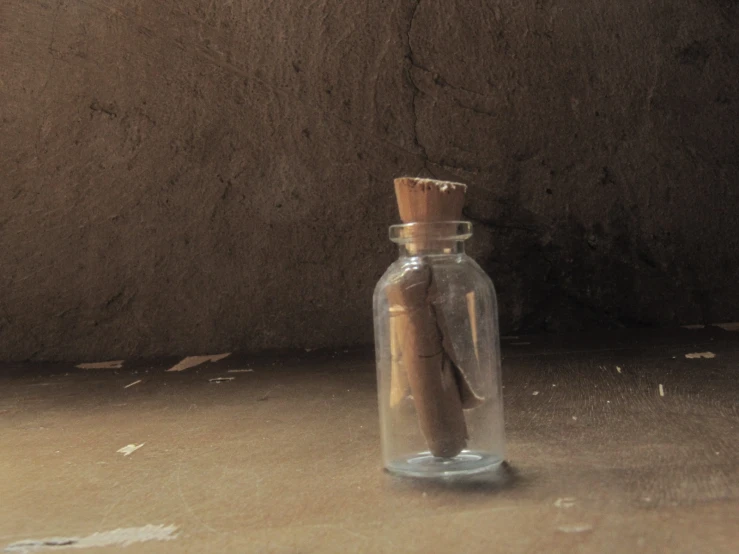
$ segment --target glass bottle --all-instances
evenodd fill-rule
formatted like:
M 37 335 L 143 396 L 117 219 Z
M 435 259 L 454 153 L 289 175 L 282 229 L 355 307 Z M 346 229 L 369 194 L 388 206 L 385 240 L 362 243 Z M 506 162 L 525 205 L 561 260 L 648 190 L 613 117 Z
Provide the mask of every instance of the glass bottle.
M 399 224 L 390 227 L 390 239 L 399 246 L 399 259 L 389 267 L 376 286 L 373 299 L 374 323 L 382 452 L 385 469 L 393 473 L 411 476 L 444 478 L 474 474 L 494 470 L 504 460 L 505 448 L 496 294 L 490 278 L 464 251 L 464 241 L 472 235 L 471 223 L 462 221 Z

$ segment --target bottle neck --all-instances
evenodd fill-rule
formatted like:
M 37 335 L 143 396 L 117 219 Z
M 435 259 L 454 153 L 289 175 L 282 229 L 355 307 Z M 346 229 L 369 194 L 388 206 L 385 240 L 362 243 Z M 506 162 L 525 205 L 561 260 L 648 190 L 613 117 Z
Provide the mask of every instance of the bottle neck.
M 425 256 L 444 256 L 465 254 L 464 242 L 461 240 L 445 240 L 423 241 L 422 240 L 409 242 L 404 244 L 399 244 L 399 257 L 403 258 Z
M 471 223 L 463 221 L 440 221 L 436 222 L 410 223 L 390 226 L 390 239 L 399 246 L 399 253 L 401 258 L 425 256 L 451 256 L 465 254 L 464 241 L 472 235 Z

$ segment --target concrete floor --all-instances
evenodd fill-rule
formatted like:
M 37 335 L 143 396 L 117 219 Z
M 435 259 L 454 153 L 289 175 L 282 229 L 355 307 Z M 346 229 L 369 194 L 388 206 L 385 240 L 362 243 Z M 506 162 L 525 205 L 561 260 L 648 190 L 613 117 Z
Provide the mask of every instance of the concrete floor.
M 739 333 L 712 328 L 649 333 L 629 332 L 604 336 L 526 337 L 504 340 L 504 379 L 510 466 L 500 475 L 457 486 L 398 480 L 381 471 L 372 353 L 357 351 L 245 359 L 235 355 L 177 372 L 165 372 L 179 360 L 126 361 L 120 369 L 81 369 L 68 365 L 6 365 L 0 369 L 0 548 L 13 553 L 89 547 L 89 551 L 112 552 L 127 544 L 135 552 L 268 552 L 291 553 L 362 552 L 736 552 L 739 544 Z M 685 354 L 711 351 L 716 357 L 690 359 Z M 117 450 L 128 445 L 144 445 L 127 455 Z M 234 377 L 232 381 L 211 382 L 216 377 Z

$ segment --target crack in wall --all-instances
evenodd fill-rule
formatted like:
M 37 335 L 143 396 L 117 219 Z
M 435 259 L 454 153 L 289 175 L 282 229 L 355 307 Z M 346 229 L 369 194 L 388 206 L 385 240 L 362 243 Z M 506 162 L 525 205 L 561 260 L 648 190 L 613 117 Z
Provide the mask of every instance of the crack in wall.
M 425 168 L 432 176 L 437 177 L 429 167 L 429 157 L 426 149 L 419 137 L 417 101 L 419 96 L 422 92 L 415 80 L 413 74 L 413 70 L 417 68 L 427 71 L 429 71 L 417 62 L 412 46 L 411 35 L 414 21 L 417 15 L 422 0 L 415 0 L 415 4 L 410 15 L 405 32 L 406 38 L 406 58 L 409 62 L 409 66 L 406 71 L 408 81 L 412 88 L 411 109 L 413 128 L 413 140 L 418 149 Z
M 461 171 L 471 174 L 478 174 L 483 171 L 478 167 L 474 167 L 454 162 L 450 163 L 445 159 L 435 160 L 431 159 L 424 144 L 420 139 L 419 130 L 418 99 L 420 95 L 424 93 L 418 85 L 413 75 L 414 70 L 418 70 L 430 75 L 436 85 L 474 94 L 485 98 L 485 95 L 460 87 L 451 84 L 438 74 L 419 62 L 414 51 L 411 37 L 414 23 L 422 0 L 416 0 L 410 14 L 405 32 L 406 44 L 406 53 L 405 57 L 409 64 L 406 70 L 406 75 L 412 90 L 411 107 L 413 130 L 413 141 L 418 150 L 417 154 L 422 161 L 425 169 L 432 177 L 438 178 L 430 166 L 444 169 L 455 173 Z M 491 116 L 493 114 L 485 113 L 485 115 Z

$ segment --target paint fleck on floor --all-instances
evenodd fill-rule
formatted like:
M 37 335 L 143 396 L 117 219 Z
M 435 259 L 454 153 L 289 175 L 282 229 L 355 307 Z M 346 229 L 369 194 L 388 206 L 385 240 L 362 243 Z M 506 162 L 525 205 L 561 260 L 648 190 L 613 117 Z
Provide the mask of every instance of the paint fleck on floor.
M 223 353 L 225 354 L 197 356 L 189 356 L 183 359 L 175 365 L 167 370 L 169 372 L 177 372 L 192 368 L 207 362 L 216 362 L 228 357 L 232 353 Z
M 23 540 L 12 543 L 5 547 L 5 551 L 18 554 L 29 554 L 46 550 L 80 549 L 89 548 L 99 548 L 112 546 L 125 547 L 138 543 L 153 541 L 169 541 L 177 538 L 178 527 L 174 525 L 145 525 L 140 527 L 121 528 L 108 531 L 93 533 L 85 537 L 57 537 L 35 540 Z

